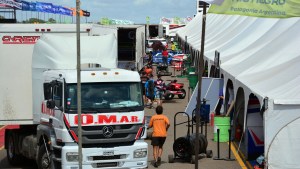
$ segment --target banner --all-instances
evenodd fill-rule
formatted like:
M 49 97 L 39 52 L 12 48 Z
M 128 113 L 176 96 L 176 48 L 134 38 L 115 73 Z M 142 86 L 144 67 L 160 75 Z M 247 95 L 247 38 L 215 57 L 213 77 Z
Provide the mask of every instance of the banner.
M 66 15 L 70 16 L 74 15 L 73 14 L 72 10 L 69 9 L 61 6 L 59 6 L 58 10 L 58 14 Z
M 22 1 L 22 11 L 30 11 L 30 3 L 25 1 Z
M 18 9 L 22 9 L 22 2 L 17 2 L 13 0 L 0 0 L 0 4 L 2 4 L 0 6 L 8 7 Z
M 173 19 L 169 18 L 162 17 L 160 23 L 163 24 L 171 24 Z
M 31 2 L 29 6 L 30 6 L 30 11 L 36 11 L 36 3 L 32 2 Z
M 59 6 L 55 5 L 52 5 L 52 12 L 50 13 L 59 14 Z
M 185 25 L 190 22 L 193 18 L 191 17 L 182 18 L 178 17 L 170 18 L 163 17 L 161 18 L 160 19 L 160 24 L 168 25 L 172 24 L 181 25 Z
M 202 0 L 204 1 L 212 4 L 208 11 L 208 13 L 226 14 L 237 15 L 242 15 L 258 17 L 275 18 L 280 18 L 299 17 L 300 15 L 300 1 L 298 0 Z
M 53 9 L 52 11 L 52 3 L 37 2 L 36 3 L 36 11 L 41 12 L 43 12 L 52 13 Z

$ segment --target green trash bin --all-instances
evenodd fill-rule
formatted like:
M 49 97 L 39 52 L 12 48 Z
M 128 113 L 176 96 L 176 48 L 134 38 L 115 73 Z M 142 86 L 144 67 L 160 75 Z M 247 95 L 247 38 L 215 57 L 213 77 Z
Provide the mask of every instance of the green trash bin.
M 219 129 L 219 142 L 228 142 L 229 140 L 229 134 L 228 130 L 230 129 L 230 117 L 218 116 L 214 116 L 214 141 L 218 142 L 217 141 L 218 138 L 217 133 L 217 129 Z
M 189 87 L 193 89 L 195 89 L 196 86 L 198 81 L 198 75 L 194 73 L 196 72 L 190 72 L 188 77 L 189 83 Z
M 195 67 L 189 67 L 187 68 L 188 74 L 195 74 Z

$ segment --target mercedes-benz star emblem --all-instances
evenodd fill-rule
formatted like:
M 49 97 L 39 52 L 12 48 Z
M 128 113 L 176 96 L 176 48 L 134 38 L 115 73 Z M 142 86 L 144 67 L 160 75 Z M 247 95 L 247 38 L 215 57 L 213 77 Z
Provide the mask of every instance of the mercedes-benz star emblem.
M 104 126 L 102 130 L 103 132 L 103 136 L 107 138 L 109 138 L 113 136 L 113 128 L 110 126 Z

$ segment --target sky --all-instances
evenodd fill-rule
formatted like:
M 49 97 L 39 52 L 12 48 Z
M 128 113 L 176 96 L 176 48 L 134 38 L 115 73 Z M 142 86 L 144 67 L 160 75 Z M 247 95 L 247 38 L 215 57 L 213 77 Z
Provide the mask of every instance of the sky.
M 150 18 L 150 24 L 158 24 L 161 17 L 172 18 L 177 17 L 184 18 L 189 17 L 193 17 L 196 12 L 196 0 L 81 0 L 81 9 L 89 11 L 92 15 L 86 20 L 89 22 L 99 22 L 101 18 L 106 17 L 110 19 L 116 19 L 133 21 L 135 24 L 139 24 L 146 23 L 146 17 L 149 16 Z M 76 7 L 76 0 L 36 0 L 39 2 L 46 2 L 67 7 Z M 18 12 L 23 14 L 21 19 L 28 18 L 30 16 L 25 16 L 24 12 Z

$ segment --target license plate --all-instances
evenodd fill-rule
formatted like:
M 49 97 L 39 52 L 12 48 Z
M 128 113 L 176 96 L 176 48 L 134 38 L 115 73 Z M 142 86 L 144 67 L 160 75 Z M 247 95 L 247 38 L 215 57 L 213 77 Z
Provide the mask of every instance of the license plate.
M 113 156 L 114 155 L 114 151 L 104 151 L 103 154 L 103 156 Z

